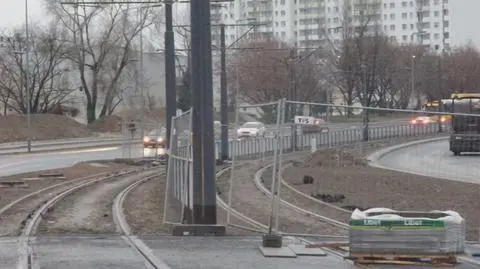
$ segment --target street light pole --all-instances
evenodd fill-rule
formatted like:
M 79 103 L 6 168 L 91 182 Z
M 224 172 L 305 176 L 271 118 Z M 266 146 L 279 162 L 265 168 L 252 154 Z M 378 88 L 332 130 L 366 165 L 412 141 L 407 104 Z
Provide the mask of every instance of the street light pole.
M 140 86 L 139 84 L 140 88 L 141 102 L 140 108 L 141 108 L 140 114 L 140 118 L 141 124 L 140 122 L 141 128 L 141 137 L 143 140 L 145 127 L 144 118 L 145 103 L 144 90 L 144 68 L 143 47 L 143 27 L 140 31 L 140 54 L 139 58 L 140 72 Z M 144 156 L 144 150 L 143 152 L 143 158 Z M 140 14 L 138 15 L 141 15 L 141 11 Z
M 29 34 L 28 11 L 28 0 L 25 0 L 25 33 L 26 37 L 25 46 L 25 80 L 25 84 L 27 107 L 27 149 L 30 154 L 31 151 L 31 102 L 28 79 L 29 79 Z
M 229 155 L 228 126 L 228 108 L 227 85 L 226 60 L 226 55 L 225 32 L 225 24 L 220 24 L 221 60 L 221 119 L 221 160 L 223 161 L 227 160 Z
M 414 55 L 412 55 L 411 64 L 411 92 L 412 100 L 413 102 L 416 95 L 415 94 L 415 62 L 416 56 Z M 414 108 L 417 109 L 417 106 Z M 418 105 L 418 100 L 417 103 Z
M 173 9 L 172 11 L 173 1 L 171 0 L 167 0 L 165 3 L 165 24 L 166 28 L 165 33 L 165 79 L 166 101 L 166 117 L 167 133 L 167 137 L 165 145 L 169 145 L 171 129 L 171 120 L 176 114 L 177 105 L 176 98 L 176 81 L 175 54 L 173 24 Z

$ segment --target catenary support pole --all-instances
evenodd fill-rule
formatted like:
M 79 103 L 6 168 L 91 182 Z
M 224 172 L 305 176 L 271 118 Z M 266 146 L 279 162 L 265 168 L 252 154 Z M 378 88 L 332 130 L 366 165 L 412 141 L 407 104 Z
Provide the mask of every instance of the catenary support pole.
M 225 25 L 221 23 L 220 27 L 221 33 L 220 31 L 221 45 L 221 160 L 223 161 L 228 159 L 229 153 L 228 128 L 229 128 L 228 123 L 228 107 L 227 84 L 226 59 L 225 31 Z
M 29 89 L 29 56 L 30 50 L 29 52 L 30 47 L 29 32 L 28 7 L 28 0 L 25 0 L 25 25 L 26 23 L 25 30 L 25 82 L 27 109 L 27 151 L 31 153 L 31 136 L 32 138 L 31 129 L 31 93 Z
M 205 0 L 203 1 L 191 1 L 191 17 L 192 73 L 193 111 L 193 151 L 194 173 L 194 199 L 193 212 L 195 224 L 216 224 L 216 189 L 215 185 L 214 140 L 213 115 L 212 62 L 211 39 L 210 6 L 210 1 Z
M 176 101 L 176 93 L 175 54 L 173 24 L 173 12 L 172 8 L 173 2 L 172 0 L 167 0 L 165 3 L 165 24 L 166 28 L 165 33 L 165 79 L 166 101 L 166 114 L 167 136 L 167 140 L 165 145 L 169 145 L 171 126 L 171 121 L 172 117 L 176 115 L 177 102 Z

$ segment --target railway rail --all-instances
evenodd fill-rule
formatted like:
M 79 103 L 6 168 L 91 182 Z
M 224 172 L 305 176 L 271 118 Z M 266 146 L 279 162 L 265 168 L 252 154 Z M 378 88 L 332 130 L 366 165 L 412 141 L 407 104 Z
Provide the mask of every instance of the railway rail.
M 40 202 L 38 207 L 25 216 L 21 229 L 17 247 L 18 249 L 18 253 L 17 268 L 22 269 L 29 269 L 33 268 L 33 251 L 31 245 L 34 236 L 44 214 L 57 203 L 71 194 L 81 189 L 96 183 L 119 177 L 123 177 L 144 171 L 147 169 L 126 169 L 115 173 L 109 172 L 103 173 L 71 180 L 46 187 L 31 193 L 25 195 L 11 202 L 0 209 L 0 217 L 10 211 L 14 211 L 16 207 L 38 195 L 50 195 L 50 191 L 54 193 L 54 196 L 50 198 L 44 199 Z
M 15 206 L 39 194 L 55 191 L 55 195 L 42 204 L 27 217 L 18 244 L 18 269 L 32 269 L 34 263 L 33 258 L 32 241 L 43 215 L 60 201 L 75 192 L 90 185 L 118 177 L 138 176 L 145 172 L 145 176 L 139 178 L 118 193 L 114 200 L 112 208 L 114 222 L 126 243 L 142 258 L 147 268 L 166 269 L 171 268 L 155 256 L 152 251 L 144 242 L 134 235 L 126 219 L 123 205 L 126 198 L 133 190 L 142 184 L 156 178 L 158 174 L 153 175 L 148 172 L 158 168 L 129 169 L 115 173 L 103 173 L 56 184 L 28 194 L 12 202 L 0 209 L 0 216 L 8 211 L 13 210 Z M 244 225 L 229 223 L 234 227 L 254 232 L 265 233 L 269 227 L 265 224 L 247 216 L 234 208 L 229 209 L 228 204 L 217 194 L 217 201 L 220 208 L 226 211 L 230 210 L 231 217 Z M 278 200 L 282 205 L 313 219 L 331 224 L 341 229 L 348 229 L 348 225 L 344 222 L 331 218 L 300 208 L 293 204 L 283 200 Z M 346 236 L 312 235 L 284 233 L 278 232 L 290 239 L 303 244 L 314 244 L 316 240 L 328 238 L 346 239 Z M 262 181 L 262 174 L 272 166 L 267 164 L 255 173 L 254 182 L 258 189 L 268 197 L 272 195 Z M 344 250 L 326 247 L 321 249 L 343 261 L 348 253 Z M 231 169 L 230 167 L 223 167 L 217 171 L 217 178 Z M 316 200 L 320 205 L 336 208 L 321 201 Z M 362 265 L 361 268 L 375 268 L 368 265 Z M 345 209 L 337 210 L 346 215 Z M 463 260 L 467 263 L 475 261 Z

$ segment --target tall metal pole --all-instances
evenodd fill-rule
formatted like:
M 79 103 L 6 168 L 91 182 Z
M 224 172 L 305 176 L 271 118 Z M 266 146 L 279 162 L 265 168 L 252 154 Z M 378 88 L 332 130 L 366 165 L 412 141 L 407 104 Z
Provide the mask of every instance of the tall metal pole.
M 192 75 L 193 109 L 193 150 L 194 176 L 194 196 L 193 215 L 195 224 L 216 224 L 216 203 L 214 137 L 213 118 L 212 60 L 211 41 L 210 1 L 190 1 L 191 17 Z
M 415 97 L 416 96 L 415 93 L 415 60 L 416 56 L 414 55 L 412 55 L 411 64 L 411 96 Z M 417 108 L 418 107 L 414 108 L 417 109 Z M 418 104 L 418 101 L 417 102 Z
M 27 98 L 26 97 L 27 105 L 27 148 L 28 152 L 31 152 L 31 102 L 28 79 L 29 79 L 29 34 L 28 11 L 28 0 L 25 0 L 25 36 L 26 34 L 25 53 L 25 86 Z
M 140 54 L 139 58 L 140 72 L 140 76 L 139 80 L 140 80 L 139 84 L 140 88 L 141 102 L 140 109 L 141 107 L 140 113 L 141 137 L 143 140 L 145 128 L 144 116 L 145 110 L 144 83 L 144 61 L 143 40 L 143 27 L 140 31 Z M 140 9 L 140 13 L 141 11 L 143 9 Z M 143 150 L 143 154 L 144 156 L 144 152 Z
M 289 59 L 290 65 L 290 95 L 292 99 L 292 101 L 296 101 L 295 82 L 295 69 L 294 65 L 295 55 L 295 50 L 293 47 L 290 51 L 290 55 Z M 292 136 L 292 149 L 294 152 L 297 148 L 297 140 L 296 125 L 293 121 L 295 114 L 296 105 L 292 103 L 290 103 L 290 107 L 289 112 L 290 116 L 290 120 L 292 120 L 291 130 Z M 282 129 L 283 127 L 283 123 L 285 122 L 282 122 Z
M 169 145 L 170 137 L 171 125 L 171 121 L 172 117 L 176 115 L 177 104 L 176 99 L 176 81 L 175 54 L 173 24 L 173 12 L 172 8 L 173 2 L 172 0 L 167 0 L 165 3 L 165 17 L 166 21 L 165 23 L 166 27 L 165 34 L 165 79 L 166 101 L 166 113 L 167 135 L 167 140 L 165 145 Z
M 227 84 L 226 61 L 226 55 L 225 32 L 225 24 L 220 24 L 221 54 L 221 155 L 222 153 L 221 159 L 222 161 L 227 160 L 229 155 L 228 126 L 228 107 Z

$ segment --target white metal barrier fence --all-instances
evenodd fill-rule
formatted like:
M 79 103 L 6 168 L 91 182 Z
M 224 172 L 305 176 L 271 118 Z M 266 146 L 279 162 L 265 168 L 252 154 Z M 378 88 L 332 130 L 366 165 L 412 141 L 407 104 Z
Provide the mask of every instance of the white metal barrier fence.
M 193 194 L 192 190 L 193 182 L 193 170 L 192 163 L 193 165 L 191 150 L 192 114 L 190 110 L 182 114 L 172 118 L 172 127 L 170 136 L 168 157 L 167 178 L 165 196 L 163 222 L 166 224 L 177 224 L 184 223 L 190 217 L 188 213 L 193 207 Z

